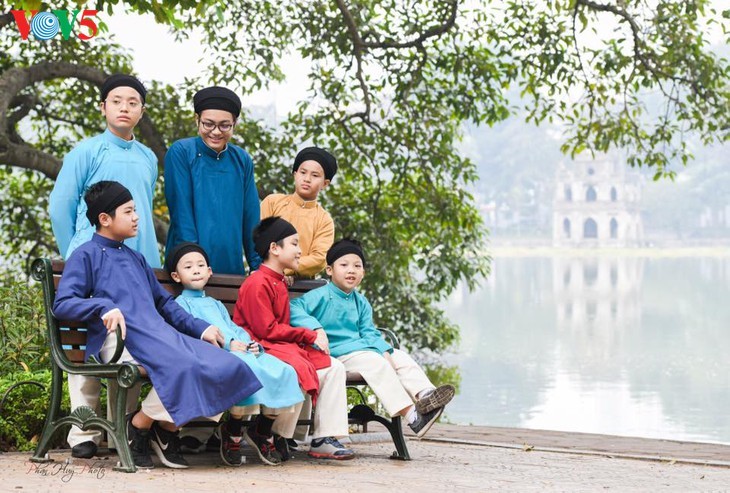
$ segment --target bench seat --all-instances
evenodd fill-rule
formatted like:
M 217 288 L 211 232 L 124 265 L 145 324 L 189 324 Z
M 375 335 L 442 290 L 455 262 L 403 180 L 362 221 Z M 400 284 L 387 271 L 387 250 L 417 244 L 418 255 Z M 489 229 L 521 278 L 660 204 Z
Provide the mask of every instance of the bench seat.
M 103 429 L 115 444 L 120 458 L 115 470 L 133 473 L 136 469 L 133 463 L 127 440 L 125 418 L 127 390 L 145 379 L 136 365 L 116 363 L 124 348 L 120 333 L 115 354 L 109 362 L 103 364 L 97 361 L 85 361 L 86 327 L 85 322 L 56 319 L 52 312 L 56 289 L 63 273 L 64 262 L 38 258 L 32 263 L 31 273 L 33 278 L 42 284 L 52 368 L 52 384 L 45 424 L 31 462 L 50 462 L 48 454 L 53 436 L 58 429 L 70 425 L 75 425 L 82 429 Z M 116 381 L 119 386 L 115 402 L 107 404 L 114 409 L 114 418 L 107 419 L 97 415 L 91 408 L 84 406 L 77 408 L 68 416 L 63 416 L 60 410 L 64 373 L 76 374 Z M 367 403 L 363 393 L 358 390 L 361 402 L 353 407 L 348 414 L 350 423 L 360 425 L 366 432 L 368 422 L 379 422 L 388 429 L 396 449 L 391 455 L 392 459 L 410 460 L 400 417 L 389 418 L 378 415 Z M 206 288 L 206 294 L 221 301 L 232 316 L 243 276 L 215 274 L 210 279 Z M 323 280 L 299 280 L 289 290 L 290 297 L 297 297 L 310 290 L 323 285 Z M 155 269 L 156 278 L 174 297 L 181 293 L 181 286 L 173 281 L 165 270 Z M 347 387 L 356 388 L 368 385 L 359 374 L 347 373 Z M 398 347 L 398 340 L 393 332 L 383 329 L 384 335 L 394 347 Z M 193 426 L 212 426 L 210 421 L 193 423 Z M 310 420 L 300 420 L 299 424 L 313 424 Z

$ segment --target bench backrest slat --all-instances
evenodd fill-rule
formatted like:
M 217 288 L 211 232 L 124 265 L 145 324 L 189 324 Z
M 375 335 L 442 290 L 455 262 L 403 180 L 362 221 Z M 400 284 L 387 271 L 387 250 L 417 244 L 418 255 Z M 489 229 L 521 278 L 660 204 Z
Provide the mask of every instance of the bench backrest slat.
M 86 331 L 87 323 L 78 321 L 65 321 L 55 320 L 56 326 L 62 328 L 58 332 L 63 350 L 70 362 L 77 363 L 83 363 L 86 340 L 87 335 Z M 214 298 L 222 302 L 232 318 L 238 296 L 239 288 L 245 277 L 225 274 L 214 274 L 206 286 L 206 295 Z M 154 269 L 156 278 L 166 290 L 174 296 L 178 296 L 182 291 L 182 286 L 172 280 L 168 273 L 161 269 Z M 314 288 L 323 285 L 324 281 L 320 280 L 297 281 L 294 286 L 289 289 L 289 297 L 295 298 Z M 55 297 L 55 292 L 60 281 L 65 263 L 60 260 L 53 260 L 50 265 L 53 278 L 53 292 L 51 298 Z
M 79 364 L 84 363 L 85 359 L 85 350 L 81 349 L 65 349 L 64 351 L 67 357 L 70 362 Z
M 68 325 L 63 321 L 59 322 L 59 324 L 63 328 L 59 331 L 61 342 L 64 346 L 75 346 L 79 349 L 79 346 L 85 346 L 86 342 L 87 335 L 86 331 L 80 331 L 76 329 L 64 330 Z

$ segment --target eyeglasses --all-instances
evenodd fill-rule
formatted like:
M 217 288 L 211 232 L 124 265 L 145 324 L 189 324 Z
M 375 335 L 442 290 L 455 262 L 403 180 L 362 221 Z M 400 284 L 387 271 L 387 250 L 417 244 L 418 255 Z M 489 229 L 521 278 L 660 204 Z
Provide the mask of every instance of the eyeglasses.
M 141 102 L 136 100 L 130 100 L 126 101 L 122 99 L 115 99 L 109 100 L 110 99 L 105 100 L 105 103 L 112 106 L 112 107 L 119 108 L 126 104 L 127 107 L 131 110 L 137 110 L 143 106 Z
M 209 121 L 200 121 L 200 124 L 206 131 L 211 132 L 216 128 L 217 128 L 223 133 L 229 132 L 234 126 L 234 123 L 230 123 L 226 122 L 217 124 L 213 122 Z

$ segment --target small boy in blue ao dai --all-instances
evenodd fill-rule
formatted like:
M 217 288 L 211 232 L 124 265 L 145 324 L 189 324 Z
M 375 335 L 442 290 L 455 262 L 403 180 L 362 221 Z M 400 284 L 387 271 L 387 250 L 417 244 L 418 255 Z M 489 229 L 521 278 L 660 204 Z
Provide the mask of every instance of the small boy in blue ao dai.
M 303 396 L 294 368 L 275 357 L 264 353 L 263 347 L 254 342 L 246 331 L 234 324 L 223 303 L 206 295 L 204 289 L 212 274 L 207 255 L 203 248 L 194 243 L 185 242 L 178 245 L 170 252 L 165 265 L 173 280 L 183 285 L 184 291 L 175 299 L 185 311 L 218 327 L 224 335 L 224 348 L 247 364 L 263 384 L 263 388 L 230 409 L 230 420 L 221 426 L 220 454 L 226 464 L 235 466 L 243 463 L 240 448 L 241 441 L 245 438 L 266 465 L 277 465 L 289 458 L 286 449 L 277 450 L 272 440 L 286 443 L 286 438 L 292 438 L 303 400 Z M 260 414 L 257 422 L 243 433 L 243 415 Z

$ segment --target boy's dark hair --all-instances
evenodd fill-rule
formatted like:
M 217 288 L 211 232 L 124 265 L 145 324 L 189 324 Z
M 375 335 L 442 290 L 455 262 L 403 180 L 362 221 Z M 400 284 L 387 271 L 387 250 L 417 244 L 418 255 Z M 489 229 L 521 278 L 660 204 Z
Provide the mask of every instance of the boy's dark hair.
M 103 213 L 107 213 L 111 218 L 115 217 L 116 208 L 132 199 L 132 196 L 128 189 L 116 181 L 100 181 L 93 184 L 86 189 L 84 196 L 84 200 L 87 206 L 86 217 L 97 230 L 101 227 L 99 220 L 99 214 Z
M 326 263 L 330 266 L 338 259 L 343 256 L 349 254 L 354 254 L 359 256 L 363 263 L 363 267 L 366 268 L 367 264 L 363 248 L 361 244 L 358 240 L 349 238 L 343 238 L 336 242 L 331 246 L 326 255 Z
M 277 216 L 273 216 L 263 219 L 255 228 L 252 235 L 256 251 L 263 261 L 268 259 L 269 255 L 270 244 L 273 242 L 283 248 L 283 240 L 287 237 L 297 233 L 296 229 L 287 221 Z

